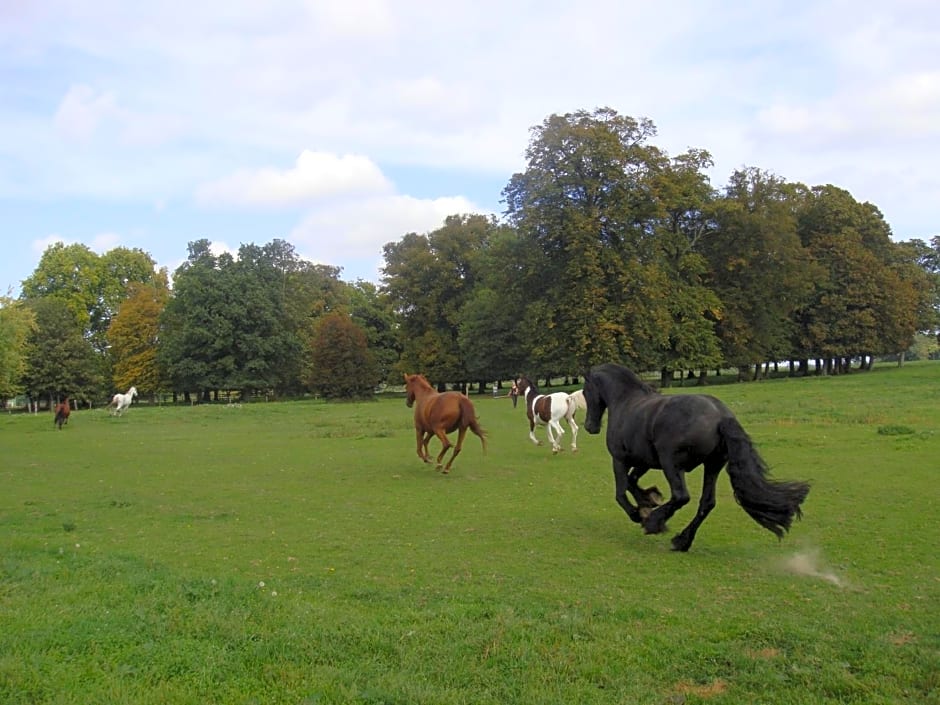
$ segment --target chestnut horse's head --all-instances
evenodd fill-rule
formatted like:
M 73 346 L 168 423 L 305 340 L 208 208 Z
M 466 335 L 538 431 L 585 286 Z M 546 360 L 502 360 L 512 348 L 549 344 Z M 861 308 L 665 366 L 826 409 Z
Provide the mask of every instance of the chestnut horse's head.
M 419 393 L 423 391 L 433 390 L 426 378 L 420 374 L 409 375 L 405 372 L 404 377 L 407 395 L 406 398 L 406 406 L 412 407 Z

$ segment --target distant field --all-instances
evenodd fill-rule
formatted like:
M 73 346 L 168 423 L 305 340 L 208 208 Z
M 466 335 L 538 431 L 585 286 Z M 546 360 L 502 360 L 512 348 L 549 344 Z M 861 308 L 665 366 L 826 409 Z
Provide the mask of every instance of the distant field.
M 669 551 L 669 538 L 693 517 L 702 472 L 688 476 L 694 502 L 679 512 L 663 536 L 644 536 L 614 502 L 612 475 L 602 436 L 580 435 L 578 455 L 531 445 L 522 407 L 489 395 L 472 397 L 490 438 L 487 456 L 471 434 L 449 477 L 440 475 L 416 458 L 410 412 L 401 397 L 356 404 L 297 402 L 171 407 L 134 406 L 120 419 L 99 410 L 73 412 L 68 427 L 55 431 L 51 413 L 0 415 L 0 704 L 93 703 L 369 703 L 373 704 L 702 703 L 940 703 L 940 489 L 940 363 L 917 363 L 835 378 L 794 379 L 707 387 L 733 409 L 779 477 L 813 481 L 803 519 L 781 543 L 738 508 L 723 474 L 717 504 L 688 555 Z M 650 472 L 650 481 L 663 487 L 661 473 Z

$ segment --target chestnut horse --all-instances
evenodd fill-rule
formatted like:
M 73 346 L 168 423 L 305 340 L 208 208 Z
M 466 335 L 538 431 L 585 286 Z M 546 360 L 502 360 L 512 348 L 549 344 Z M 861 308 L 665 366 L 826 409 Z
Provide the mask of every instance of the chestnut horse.
M 464 439 L 468 428 L 481 439 L 484 453 L 486 452 L 486 434 L 479 424 L 472 402 L 460 392 L 452 391 L 438 393 L 422 374 L 404 375 L 407 394 L 406 405 L 414 408 L 414 418 L 417 446 L 417 454 L 426 464 L 431 462 L 428 446 L 431 437 L 435 436 L 440 439 L 443 447 L 436 459 L 436 467 L 444 473 L 448 473 L 453 462 L 461 451 Z M 458 431 L 457 443 L 453 447 L 453 452 L 446 466 L 442 467 L 442 460 L 452 445 L 446 434 Z
M 58 404 L 55 408 L 54 424 L 61 431 L 63 424 L 67 424 L 70 413 L 70 401 L 68 396 L 65 396 L 62 402 Z

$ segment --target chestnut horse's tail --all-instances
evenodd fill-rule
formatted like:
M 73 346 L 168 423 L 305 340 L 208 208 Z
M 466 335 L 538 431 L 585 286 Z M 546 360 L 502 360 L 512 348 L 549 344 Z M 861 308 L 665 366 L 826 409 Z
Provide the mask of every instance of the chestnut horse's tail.
M 780 538 L 789 530 L 794 517 L 801 517 L 801 505 L 810 490 L 809 483 L 798 481 L 777 481 L 768 478 L 769 469 L 754 447 L 748 435 L 734 417 L 728 417 L 719 422 L 718 429 L 726 446 L 728 457 L 727 468 L 735 498 L 748 515 Z
M 475 410 L 471 401 L 467 398 L 461 395 L 460 405 L 461 409 L 462 426 L 464 425 L 480 438 L 484 454 L 486 453 L 487 448 L 486 433 L 479 423 Z

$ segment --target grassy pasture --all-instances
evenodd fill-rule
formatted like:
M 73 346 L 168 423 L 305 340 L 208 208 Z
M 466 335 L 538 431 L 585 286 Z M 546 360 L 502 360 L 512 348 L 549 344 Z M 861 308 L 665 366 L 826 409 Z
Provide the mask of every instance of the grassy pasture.
M 940 501 L 940 363 L 923 363 L 830 379 L 780 380 L 708 388 L 731 406 L 779 477 L 813 481 L 804 516 L 782 543 L 747 517 L 731 496 L 726 474 L 720 479 L 718 503 L 687 555 L 669 551 L 669 538 L 692 518 L 702 473 L 688 476 L 694 502 L 672 519 L 669 534 L 645 537 L 614 503 L 612 476 L 603 438 L 581 432 L 578 455 L 530 445 L 523 411 L 504 398 L 472 397 L 490 441 L 487 456 L 471 434 L 449 477 L 438 474 L 415 457 L 411 412 L 399 397 L 359 404 L 306 402 L 170 408 L 135 405 L 120 419 L 99 410 L 74 412 L 63 432 L 54 430 L 51 414 L 0 416 L 0 703 L 368 703 L 372 704 L 641 703 L 676 705 L 695 703 L 940 703 Z M 651 471 L 648 481 L 663 487 L 662 474 Z

